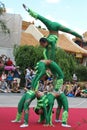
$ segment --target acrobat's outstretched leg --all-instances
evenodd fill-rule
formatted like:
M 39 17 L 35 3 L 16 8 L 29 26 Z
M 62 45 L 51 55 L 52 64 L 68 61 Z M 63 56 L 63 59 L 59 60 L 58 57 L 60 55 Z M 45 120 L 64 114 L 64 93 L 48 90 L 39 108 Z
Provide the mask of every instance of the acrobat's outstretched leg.
M 73 35 L 82 39 L 82 36 L 76 32 L 60 24 L 61 23 L 53 22 L 51 21 L 42 16 L 28 8 L 24 3 L 23 6 L 28 13 L 33 17 L 37 19 L 38 19 L 45 24 L 49 31 L 60 31 L 68 33 Z

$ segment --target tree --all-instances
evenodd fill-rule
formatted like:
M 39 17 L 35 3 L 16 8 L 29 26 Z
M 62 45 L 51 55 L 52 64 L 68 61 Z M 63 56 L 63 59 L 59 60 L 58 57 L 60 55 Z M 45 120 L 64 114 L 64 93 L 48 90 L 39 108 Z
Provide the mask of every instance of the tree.
M 14 49 L 14 53 L 16 64 L 16 65 L 21 66 L 22 69 L 24 69 L 29 66 L 32 68 L 34 68 L 36 64 L 39 60 L 43 59 L 43 49 L 41 47 L 37 46 L 36 47 L 32 46 L 25 45 L 23 46 L 15 46 Z
M 36 47 L 32 46 L 25 45 L 23 46 L 19 46 L 15 45 L 14 48 L 14 53 L 15 61 L 17 66 L 20 66 L 22 72 L 21 77 L 22 81 L 21 79 L 22 82 L 21 83 L 22 87 L 24 84 L 25 78 L 24 80 L 25 74 L 26 73 L 24 73 L 26 68 L 29 67 L 31 67 L 33 70 L 36 65 L 36 63 L 42 59 L 43 59 L 43 49 L 41 47 L 37 46 Z
M 10 31 L 7 27 L 5 23 L 1 18 L 2 14 L 3 16 L 3 13 L 7 12 L 6 11 L 5 5 L 1 2 L 0 3 L 0 26 L 3 32 L 6 33 L 10 33 Z
M 81 65 L 77 65 L 79 66 L 76 66 L 76 70 L 75 71 L 78 78 L 78 81 L 87 81 L 87 67 Z
M 5 6 L 1 1 L 0 4 L 0 15 L 1 15 L 5 12 L 6 12 Z
M 43 48 L 39 46 L 34 46 L 36 47 L 32 46 L 28 46 L 27 45 L 23 46 L 15 46 L 14 50 L 14 54 L 16 63 L 16 65 L 20 66 L 23 72 L 24 72 L 25 68 L 29 66 L 32 68 L 33 68 L 37 65 L 35 64 L 42 59 L 44 59 L 43 54 Z M 75 58 L 71 55 L 66 53 L 66 52 L 59 48 L 57 48 L 56 51 L 56 63 L 58 63 L 58 64 L 62 69 L 64 73 L 65 77 L 64 80 L 71 80 L 72 78 L 72 76 L 75 71 L 76 63 Z
M 56 53 L 56 61 L 58 64 L 62 69 L 64 73 L 64 80 L 70 80 L 71 81 L 72 80 L 72 76 L 75 71 L 75 70 L 77 63 L 77 62 L 74 56 L 71 54 L 66 53 L 65 51 L 60 48 L 57 48 Z

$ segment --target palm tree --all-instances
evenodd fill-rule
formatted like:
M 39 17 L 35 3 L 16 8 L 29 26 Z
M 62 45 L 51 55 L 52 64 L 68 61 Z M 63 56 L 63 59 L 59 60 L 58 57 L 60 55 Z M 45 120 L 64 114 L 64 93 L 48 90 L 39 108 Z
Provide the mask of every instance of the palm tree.
M 10 33 L 10 31 L 7 27 L 5 23 L 5 22 L 0 19 L 0 26 L 3 32 L 6 33 Z M 6 10 L 5 6 L 1 1 L 0 3 L 0 18 L 3 14 L 4 12 L 5 14 Z

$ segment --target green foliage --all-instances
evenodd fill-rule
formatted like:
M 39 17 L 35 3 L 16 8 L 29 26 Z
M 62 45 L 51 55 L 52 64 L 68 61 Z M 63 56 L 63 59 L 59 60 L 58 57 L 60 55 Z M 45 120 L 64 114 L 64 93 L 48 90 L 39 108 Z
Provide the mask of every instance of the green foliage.
M 3 32 L 6 34 L 8 33 L 9 35 L 10 31 L 6 25 L 6 23 L 2 20 L 0 20 L 0 26 Z M 5 6 L 1 1 L 0 4 L 0 18 L 2 14 L 3 15 L 4 12 L 5 14 Z
M 3 32 L 6 33 L 10 33 L 10 31 L 5 24 L 5 22 L 0 20 L 0 26 Z
M 87 67 L 80 65 L 79 64 L 76 68 L 76 70 L 75 70 L 79 81 L 87 81 Z
M 62 69 L 64 73 L 64 80 L 72 80 L 72 76 L 75 71 L 75 68 L 77 63 L 75 57 L 72 55 L 67 53 L 63 50 L 59 48 L 57 48 L 56 55 L 56 61 L 58 64 Z
M 74 56 L 65 52 L 65 51 L 59 48 L 57 48 L 56 51 L 56 62 L 62 69 L 64 73 L 64 80 L 67 81 L 67 80 L 72 81 L 72 75 L 75 73 L 77 76 L 80 82 L 81 81 L 86 81 L 87 79 L 87 68 L 83 66 L 78 64 Z M 42 48 L 39 46 L 29 46 L 27 45 L 23 46 L 19 46 L 15 45 L 14 48 L 14 53 L 16 64 L 16 65 L 20 66 L 23 73 L 23 77 L 24 76 L 24 72 L 25 68 L 27 68 L 29 66 L 34 69 L 34 68 L 36 65 L 36 63 L 42 59 L 43 59 L 43 48 Z
M 20 65 L 22 69 L 24 69 L 29 66 L 32 68 L 34 68 L 36 64 L 39 60 L 43 58 L 43 56 L 42 52 L 43 52 L 42 48 L 38 46 L 34 47 L 35 46 L 30 46 L 24 45 L 26 46 L 18 46 L 20 47 L 16 46 L 14 48 L 14 54 L 16 63 L 19 67 Z
M 5 6 L 1 1 L 0 3 L 0 15 L 4 14 L 2 13 L 5 12 Z
M 20 66 L 22 73 L 21 77 L 22 81 L 21 79 L 22 83 L 21 81 L 22 86 L 21 84 L 22 87 L 24 84 L 24 79 L 25 75 L 24 77 L 25 72 L 24 74 L 26 68 L 29 67 L 31 67 L 33 70 L 36 64 L 39 60 L 43 59 L 43 49 L 41 47 L 37 46 L 36 47 L 32 46 L 24 45 L 26 46 L 19 46 L 15 45 L 14 48 L 14 55 L 17 67 L 18 66 Z

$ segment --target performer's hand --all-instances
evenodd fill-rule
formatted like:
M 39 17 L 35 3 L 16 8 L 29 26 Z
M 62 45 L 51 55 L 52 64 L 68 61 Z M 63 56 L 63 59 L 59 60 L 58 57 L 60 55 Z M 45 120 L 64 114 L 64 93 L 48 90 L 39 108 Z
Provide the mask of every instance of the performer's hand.
M 29 10 L 27 6 L 24 4 L 23 5 L 24 8 L 27 12 Z

